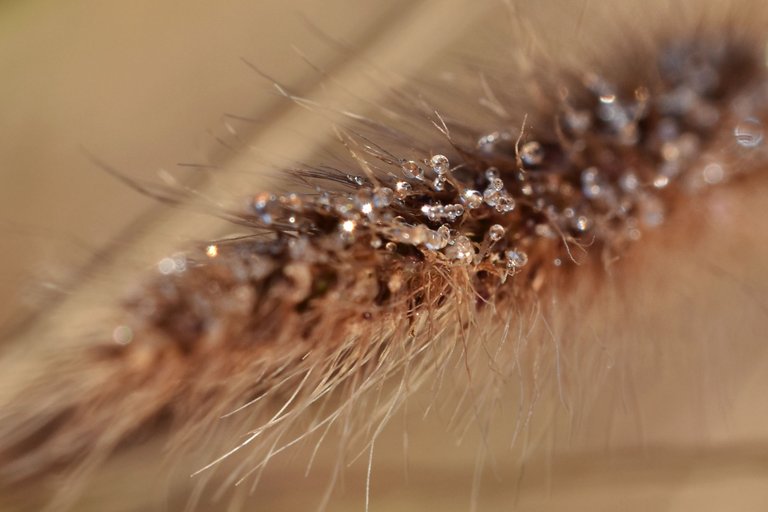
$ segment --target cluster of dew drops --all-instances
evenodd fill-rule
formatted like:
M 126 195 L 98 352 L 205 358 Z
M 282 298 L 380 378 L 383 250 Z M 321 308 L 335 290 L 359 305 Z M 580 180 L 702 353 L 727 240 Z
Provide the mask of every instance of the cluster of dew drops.
M 553 239 L 587 235 L 600 238 L 616 235 L 605 231 L 620 229 L 627 240 L 639 239 L 641 226 L 655 227 L 663 222 L 665 215 L 664 190 L 693 170 L 697 180 L 712 185 L 725 179 L 725 164 L 703 147 L 723 120 L 719 85 L 727 79 L 723 65 L 728 56 L 727 51 L 713 52 L 714 57 L 702 59 L 698 48 L 682 46 L 663 55 L 660 67 L 665 86 L 653 94 L 644 86 L 622 91 L 600 76 L 590 74 L 583 82 L 593 101 L 577 109 L 563 101 L 559 115 L 562 130 L 556 143 L 512 138 L 508 132 L 491 132 L 478 139 L 476 151 L 497 153 L 497 145 L 513 144 L 514 168 L 498 168 L 465 163 L 454 166 L 444 154 L 397 162 L 399 175 L 347 176 L 352 191 L 322 191 L 312 194 L 285 194 L 261 193 L 251 197 L 242 219 L 276 234 L 292 259 L 310 263 L 354 245 L 395 253 L 417 253 L 459 265 L 477 266 L 487 263 L 513 273 L 528 264 L 528 253 L 537 238 Z M 740 112 L 742 121 L 731 132 L 741 148 L 755 148 L 762 144 L 762 123 Z M 621 170 L 605 170 L 603 164 L 586 156 L 599 152 L 615 162 L 631 151 L 642 164 Z M 210 258 L 218 255 L 213 245 L 205 251 Z M 748 115 L 756 105 L 754 96 L 749 101 Z
M 532 269 L 542 254 L 558 267 L 570 256 L 570 241 L 621 245 L 640 239 L 642 230 L 663 224 L 674 193 L 696 191 L 725 181 L 747 163 L 766 161 L 763 120 L 768 116 L 768 90 L 763 72 L 747 87 L 742 79 L 763 64 L 743 60 L 732 46 L 694 43 L 672 46 L 659 60 L 659 83 L 654 87 L 619 88 L 601 76 L 589 74 L 582 82 L 581 104 L 573 105 L 564 95 L 553 120 L 559 129 L 517 136 L 505 131 L 482 132 L 474 148 L 462 148 L 468 158 L 432 153 L 385 161 L 388 170 L 357 177 L 327 170 L 326 181 L 343 185 L 332 190 L 318 186 L 314 192 L 274 194 L 266 191 L 248 197 L 243 208 L 233 212 L 236 222 L 254 229 L 258 236 L 238 237 L 207 245 L 202 256 L 177 253 L 158 262 L 160 289 L 174 289 L 172 281 L 194 270 L 206 275 L 208 259 L 222 263 L 208 276 L 217 280 L 222 266 L 240 281 L 256 282 L 286 268 L 312 281 L 317 265 L 332 266 L 342 258 L 371 263 L 379 256 L 408 257 L 465 267 L 478 275 L 482 271 L 505 277 Z M 117 327 L 114 340 L 123 345 L 131 338 L 128 326 Z M 213 292 L 197 302 L 218 300 Z
M 263 193 L 256 196 L 251 204 L 252 211 L 256 212 L 258 221 L 268 226 L 283 221 L 306 233 L 290 241 L 293 247 L 300 246 L 302 260 L 307 257 L 307 243 L 314 226 L 302 226 L 302 218 L 335 217 L 339 219 L 335 229 L 324 245 L 333 251 L 361 241 L 376 250 L 383 250 L 394 253 L 408 246 L 418 249 L 422 254 L 428 253 L 455 264 L 477 265 L 487 260 L 514 272 L 527 264 L 528 256 L 523 250 L 507 246 L 504 251 L 493 250 L 493 246 L 503 241 L 509 229 L 500 223 L 489 224 L 480 242 L 474 243 L 463 226 L 475 210 L 490 209 L 497 215 L 511 213 L 516 207 L 516 202 L 505 187 L 498 170 L 490 167 L 485 173 L 486 187 L 483 191 L 465 187 L 452 176 L 450 160 L 442 154 L 436 154 L 420 163 L 409 159 L 400 163 L 405 179 L 390 181 L 391 186 L 372 185 L 358 176 L 350 179 L 358 188 L 353 194 L 323 192 L 313 197 L 290 194 L 285 196 Z M 453 201 L 440 202 L 437 197 L 452 197 Z

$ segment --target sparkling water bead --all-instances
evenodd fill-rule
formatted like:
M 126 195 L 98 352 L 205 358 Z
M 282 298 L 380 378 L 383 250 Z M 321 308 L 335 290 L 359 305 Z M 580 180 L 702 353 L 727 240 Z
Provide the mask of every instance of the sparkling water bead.
M 395 194 L 399 199 L 403 199 L 409 195 L 412 191 L 412 187 L 409 182 L 402 181 L 398 181 L 395 186 Z
M 470 239 L 462 235 L 456 238 L 450 246 L 446 248 L 445 253 L 450 259 L 469 261 L 474 255 L 474 249 Z
M 741 146 L 747 148 L 753 148 L 758 147 L 762 143 L 764 135 L 762 124 L 756 119 L 752 117 L 745 119 L 736 126 L 734 130 L 734 135 L 737 143 Z
M 440 176 L 447 174 L 450 168 L 450 164 L 448 158 L 443 155 L 437 154 L 432 157 L 430 161 L 430 166 L 435 173 Z
M 437 233 L 446 244 L 450 241 L 451 237 L 451 233 L 450 229 L 447 225 L 443 225 L 438 228 Z
M 483 201 L 483 197 L 481 193 L 477 190 L 467 189 L 462 193 L 461 200 L 469 210 L 476 209 L 482 206 Z
M 505 228 L 499 224 L 493 224 L 489 229 L 488 233 L 488 237 L 490 240 L 495 242 L 500 240 L 504 237 L 505 233 Z
M 581 232 L 586 231 L 591 226 L 591 222 L 589 218 L 585 216 L 579 216 L 573 219 L 573 224 L 574 228 Z
M 425 239 L 424 244 L 427 249 L 435 251 L 444 248 L 447 244 L 437 232 L 438 231 L 430 230 L 425 233 Z
M 498 191 L 492 188 L 489 188 L 484 191 L 483 196 L 484 201 L 487 205 L 492 207 L 496 206 L 498 199 L 500 195 Z
M 461 217 L 464 213 L 465 210 L 462 204 L 453 204 L 445 206 L 445 214 L 450 220 L 454 221 Z
M 341 230 L 346 233 L 350 233 L 354 232 L 357 226 L 356 222 L 355 222 L 351 220 L 347 220 L 341 223 Z
M 442 212 L 442 206 L 440 205 L 435 206 L 431 205 L 423 205 L 421 208 L 421 213 L 431 221 L 435 221 Z
M 361 189 L 354 195 L 353 199 L 358 210 L 366 214 L 371 213 L 373 206 L 373 200 L 371 191 L 367 189 Z
M 425 239 L 424 244 L 428 250 L 439 250 L 445 248 L 450 241 L 450 229 L 446 226 L 442 226 L 437 230 L 428 230 L 424 233 Z
M 495 208 L 498 213 L 508 213 L 514 210 L 516 204 L 514 200 L 510 195 L 505 192 L 501 192 L 496 200 Z
M 424 173 L 422 169 L 417 162 L 413 161 L 406 161 L 401 164 L 401 167 L 407 176 L 417 179 L 423 179 Z
M 508 268 L 520 268 L 526 265 L 528 261 L 528 257 L 526 253 L 515 249 L 511 250 L 507 250 L 505 253 Z
M 544 159 L 544 150 L 540 143 L 536 141 L 531 141 L 524 144 L 520 150 L 520 158 L 525 165 L 534 166 L 541 164 Z

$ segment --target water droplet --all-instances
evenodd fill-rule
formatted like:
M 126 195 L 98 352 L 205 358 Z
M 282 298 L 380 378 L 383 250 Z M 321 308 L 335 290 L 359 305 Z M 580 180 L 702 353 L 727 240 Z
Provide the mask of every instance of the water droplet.
M 456 220 L 464 214 L 465 210 L 462 204 L 454 204 L 446 206 L 446 212 L 448 216 L 451 220 Z
M 539 165 L 544 160 L 544 150 L 540 143 L 536 141 L 530 141 L 523 145 L 520 151 L 520 157 L 524 164 L 531 166 Z
M 394 193 L 392 189 L 386 187 L 382 187 L 376 189 L 373 194 L 372 200 L 373 204 L 376 208 L 384 208 L 390 205 L 394 197 Z
M 347 179 L 351 182 L 359 186 L 363 186 L 365 183 L 365 181 L 363 177 L 354 175 L 347 175 Z
M 500 195 L 499 192 L 491 188 L 489 188 L 484 191 L 483 195 L 483 199 L 486 204 L 490 206 L 495 206 Z
M 450 241 L 451 236 L 450 229 L 447 225 L 443 225 L 438 228 L 437 233 L 446 244 Z
M 762 144 L 763 138 L 763 130 L 762 125 L 756 118 L 747 118 L 737 125 L 734 131 L 734 135 L 738 144 L 743 147 L 750 148 L 754 148 Z
M 450 240 L 450 230 L 446 226 L 442 226 L 436 231 L 427 229 L 424 234 L 424 245 L 431 250 L 440 250 L 447 246 Z
M 501 193 L 497 199 L 496 202 L 495 208 L 498 213 L 508 213 L 514 210 L 516 204 L 513 198 L 509 194 L 505 193 Z
M 478 190 L 467 189 L 463 193 L 461 198 L 464 203 L 469 210 L 478 208 L 482 205 L 483 201 L 483 197 Z
M 654 187 L 659 189 L 664 188 L 669 184 L 669 177 L 665 175 L 659 175 L 654 178 L 653 183 Z
M 425 239 L 424 244 L 428 249 L 433 250 L 438 250 L 443 248 L 446 244 L 443 243 L 442 239 L 436 231 L 430 230 L 425 234 Z
M 205 251 L 206 255 L 210 258 L 214 258 L 219 255 L 218 254 L 218 248 L 216 245 L 212 244 L 207 246 Z
M 490 227 L 488 232 L 488 236 L 491 241 L 497 241 L 501 240 L 504 236 L 506 231 L 504 227 L 499 224 L 495 224 Z
M 401 167 L 407 176 L 421 180 L 424 176 L 423 169 L 414 161 L 406 161 L 401 164 Z
M 515 249 L 504 252 L 505 254 L 508 268 L 520 268 L 526 265 L 528 261 L 528 257 L 526 253 Z
M 591 222 L 589 218 L 585 216 L 580 216 L 574 219 L 573 226 L 579 231 L 583 232 L 587 230 L 590 226 Z
M 437 154 L 432 157 L 430 161 L 430 166 L 435 173 L 439 176 L 441 176 L 449 172 L 450 164 L 448 158 L 443 155 Z
M 445 251 L 446 256 L 452 259 L 468 261 L 474 256 L 474 249 L 470 239 L 462 235 L 457 237 L 449 247 Z
M 395 186 L 395 193 L 398 198 L 402 199 L 408 196 L 412 190 L 412 186 L 408 182 L 402 181 L 398 181 Z

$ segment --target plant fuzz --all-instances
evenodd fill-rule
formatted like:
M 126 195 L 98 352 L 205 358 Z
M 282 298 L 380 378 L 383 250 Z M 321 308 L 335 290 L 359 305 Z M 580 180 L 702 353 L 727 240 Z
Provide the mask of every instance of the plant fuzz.
M 164 425 L 170 425 L 180 446 L 205 436 L 222 417 L 241 416 L 248 434 L 212 464 L 245 453 L 231 480 L 242 480 L 260 470 L 271 457 L 310 434 L 321 435 L 333 428 L 369 443 L 411 390 L 430 379 L 438 379 L 448 361 L 468 359 L 478 351 L 478 323 L 506 318 L 506 311 L 522 309 L 554 285 L 564 286 L 592 266 L 600 271 L 649 230 L 662 224 L 676 204 L 767 164 L 762 127 L 768 115 L 764 66 L 759 48 L 733 37 L 702 36 L 666 44 L 646 77 L 617 80 L 607 74 L 583 73 L 557 85 L 529 118 L 515 118 L 497 97 L 489 95 L 498 124 L 492 129 L 470 126 L 422 106 L 425 124 L 433 123 L 434 142 L 383 143 L 409 139 L 395 129 L 359 117 L 337 132 L 357 169 L 296 171 L 315 190 L 301 193 L 257 193 L 240 210 L 223 213 L 249 235 L 207 243 L 161 260 L 156 270 L 122 302 L 120 313 L 99 343 L 65 360 L 15 402 L 4 405 L 0 439 L 0 473 L 6 482 L 26 481 L 58 473 L 81 475 L 98 467 L 118 449 Z M 164 189 L 152 193 L 171 203 L 181 200 L 176 190 Z M 364 410 L 368 427 L 350 431 Z M 290 436 L 298 422 L 304 434 Z

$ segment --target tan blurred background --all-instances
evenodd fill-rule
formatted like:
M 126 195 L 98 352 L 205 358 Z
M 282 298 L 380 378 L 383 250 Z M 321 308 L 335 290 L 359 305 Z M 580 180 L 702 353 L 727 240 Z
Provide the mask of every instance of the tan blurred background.
M 281 179 L 270 170 L 284 161 L 311 161 L 330 139 L 328 124 L 277 95 L 269 82 L 242 63 L 241 56 L 299 92 L 329 103 L 340 97 L 353 108 L 371 108 L 354 96 L 377 102 L 378 91 L 362 68 L 374 63 L 397 77 L 439 72 L 510 23 L 501 3 L 449 0 L 329 1 L 116 2 L 31 0 L 0 3 L 0 241 L 0 323 L 14 332 L 14 350 L 48 342 L 52 333 L 89 325 L 91 305 L 113 299 L 138 270 L 191 239 L 204 239 L 222 231 L 222 224 L 210 216 L 165 207 L 127 188 L 89 161 L 83 148 L 131 176 L 158 180 L 162 168 L 214 196 L 261 187 Z M 373 471 L 371 509 L 395 512 L 417 510 L 514 510 L 768 510 L 768 406 L 764 398 L 768 375 L 763 341 L 768 307 L 765 223 L 751 212 L 767 210 L 765 195 L 736 190 L 721 197 L 717 205 L 727 213 L 697 245 L 676 245 L 666 239 L 634 258 L 643 279 L 632 287 L 633 308 L 621 309 L 613 292 L 604 292 L 574 332 L 574 339 L 594 339 L 606 355 L 575 369 L 569 396 L 583 412 L 540 417 L 543 439 L 530 439 L 531 453 L 521 473 L 519 450 L 494 449 L 495 462 L 476 479 L 479 436 L 473 433 L 459 446 L 439 414 L 422 421 L 417 406 L 409 424 L 408 475 L 405 479 L 402 429 L 393 424 L 379 443 Z M 669 7 L 664 0 L 614 11 L 604 3 L 545 1 L 535 5 L 520 3 L 510 30 L 523 40 L 533 32 L 544 46 L 560 40 L 564 52 L 578 42 L 594 51 L 594 30 L 612 34 L 630 18 L 639 32 Z M 252 510 L 313 510 L 326 485 L 322 475 L 303 479 L 296 464 L 277 465 L 257 489 Z M 141 485 L 118 485 L 123 469 L 112 467 L 79 506 L 81 510 L 177 510 L 178 503 L 148 506 L 136 501 Z M 353 467 L 329 510 L 364 510 L 363 461 Z M 225 113 L 247 116 L 256 123 L 232 122 L 237 134 L 227 131 Z M 121 463 L 145 466 L 148 453 L 125 454 Z M 179 162 L 212 165 L 216 171 L 177 168 Z M 312 25 L 348 45 L 329 45 Z M 678 14 L 700 6 L 691 2 L 673 11 Z M 684 232 L 672 225 L 669 240 Z
M 245 135 L 272 129 L 273 123 L 290 111 L 290 102 L 278 98 L 268 83 L 239 60 L 244 57 L 300 92 L 312 91 L 320 77 L 298 54 L 294 46 L 316 65 L 335 73 L 356 54 L 374 43 L 402 17 L 423 8 L 419 2 L 399 1 L 386 2 L 234 1 L 220 7 L 209 2 L 134 2 L 123 4 L 84 0 L 65 2 L 34 0 L 25 2 L 4 2 L 0 8 L 0 94 L 3 114 L 0 120 L 2 176 L 0 191 L 0 229 L 9 234 L 4 242 L 0 323 L 18 319 L 20 288 L 33 306 L 39 297 L 36 282 L 66 283 L 67 288 L 109 243 L 128 244 L 126 238 L 140 219 L 155 219 L 158 205 L 121 184 L 90 162 L 83 148 L 129 175 L 157 180 L 157 171 L 183 162 L 220 165 L 233 155 L 216 138 L 229 136 L 224 126 L 226 112 L 259 120 L 254 124 L 232 122 Z M 309 21 L 353 48 L 348 52 L 339 51 L 312 35 Z M 258 182 L 266 160 L 248 166 L 252 182 Z M 176 245 L 189 239 L 190 234 L 166 232 Z M 284 146 L 266 150 L 287 159 L 292 151 Z M 200 174 L 191 169 L 185 173 L 191 179 Z

